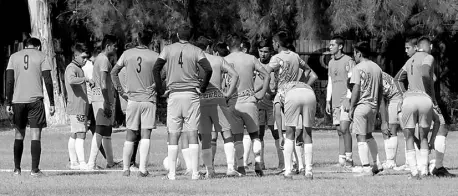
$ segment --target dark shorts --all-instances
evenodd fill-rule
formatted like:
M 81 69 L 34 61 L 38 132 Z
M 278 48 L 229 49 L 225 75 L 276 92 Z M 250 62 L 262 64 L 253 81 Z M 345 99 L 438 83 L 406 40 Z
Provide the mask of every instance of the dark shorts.
M 26 125 L 29 124 L 31 129 L 32 128 L 43 128 L 47 126 L 46 121 L 45 107 L 44 106 L 43 100 L 38 100 L 38 101 L 30 103 L 13 103 L 12 107 L 14 113 L 13 118 L 13 122 L 17 127 L 19 129 L 24 129 L 28 126 Z

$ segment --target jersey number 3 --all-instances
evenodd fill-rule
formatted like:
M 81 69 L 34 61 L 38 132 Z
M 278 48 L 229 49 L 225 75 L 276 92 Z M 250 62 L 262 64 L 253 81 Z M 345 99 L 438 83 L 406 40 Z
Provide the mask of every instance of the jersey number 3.
M 139 57 L 137 59 L 138 64 L 138 68 L 136 69 L 137 73 L 140 73 L 141 71 L 141 67 L 142 59 L 143 58 Z
M 28 70 L 29 66 L 29 57 L 30 56 L 26 55 L 24 57 L 24 65 L 25 63 L 24 68 L 26 70 Z

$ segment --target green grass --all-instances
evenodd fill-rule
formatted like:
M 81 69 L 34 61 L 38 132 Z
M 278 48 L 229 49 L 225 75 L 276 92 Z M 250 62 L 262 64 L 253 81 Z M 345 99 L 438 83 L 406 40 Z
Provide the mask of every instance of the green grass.
M 331 165 L 336 164 L 338 142 L 336 133 L 329 131 L 314 131 L 314 181 L 304 181 L 301 176 L 295 176 L 293 181 L 286 181 L 281 176 L 275 175 L 275 168 L 278 163 L 271 134 L 267 133 L 266 146 L 266 156 L 267 176 L 262 178 L 255 177 L 251 167 L 247 177 L 239 178 L 224 178 L 225 166 L 225 158 L 221 139 L 218 143 L 218 149 L 215 166 L 219 178 L 210 180 L 192 181 L 186 176 L 179 176 L 178 181 L 165 181 L 161 179 L 166 173 L 162 168 L 162 162 L 166 155 L 166 130 L 162 126 L 152 134 L 152 143 L 149 169 L 153 176 L 146 178 L 138 178 L 134 172 L 130 178 L 122 177 L 120 172 L 108 172 L 96 174 L 80 173 L 46 172 L 47 177 L 36 179 L 30 177 L 26 171 L 19 177 L 15 177 L 10 173 L 0 171 L 0 195 L 385 195 L 456 195 L 457 179 L 449 179 L 427 178 L 420 181 L 407 181 L 407 173 L 390 171 L 380 176 L 356 178 L 351 174 L 330 172 L 335 170 Z M 65 127 L 48 129 L 43 132 L 41 170 L 51 169 L 64 170 L 68 160 L 67 144 L 69 129 Z M 13 169 L 13 147 L 14 135 L 12 131 L 0 132 L 0 169 Z M 445 165 L 450 168 L 452 173 L 458 173 L 458 142 L 458 132 L 452 132 L 449 137 Z M 126 134 L 122 132 L 113 135 L 113 143 L 116 159 L 121 159 L 123 142 Z M 30 137 L 26 137 L 22 167 L 22 169 L 30 169 Z M 398 154 L 398 163 L 404 163 L 404 142 L 400 138 Z M 380 133 L 375 133 L 380 151 L 381 159 L 385 159 L 382 139 Z M 91 135 L 86 141 L 86 159 L 89 155 L 89 151 Z M 104 167 L 107 162 L 99 155 L 98 164 Z M 354 154 L 355 162 L 359 163 L 358 154 Z M 354 152 L 357 152 L 356 147 L 354 143 Z

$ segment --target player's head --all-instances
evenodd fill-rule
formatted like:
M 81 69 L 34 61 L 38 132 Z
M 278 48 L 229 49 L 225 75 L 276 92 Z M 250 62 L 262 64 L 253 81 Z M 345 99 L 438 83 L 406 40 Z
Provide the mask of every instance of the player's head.
M 422 37 L 418 40 L 417 49 L 418 47 L 418 51 L 426 52 L 426 53 L 430 54 L 432 49 L 432 44 L 431 40 L 427 37 Z
M 186 24 L 185 24 L 181 26 L 180 26 L 177 32 L 177 36 L 179 40 L 189 41 L 191 38 L 191 34 L 192 30 L 191 26 L 190 26 Z
M 342 52 L 342 51 L 344 47 L 345 42 L 343 38 L 339 36 L 336 36 L 331 39 L 329 47 L 330 53 L 333 55 L 337 54 L 338 52 Z
M 232 35 L 230 36 L 229 36 L 227 40 L 227 44 L 228 44 L 231 51 L 240 51 L 242 50 L 241 45 L 242 47 L 242 38 L 240 36 L 236 35 Z
M 229 52 L 228 46 L 227 44 L 223 42 L 220 42 L 216 44 L 213 49 L 214 55 L 224 57 L 228 55 L 229 55 L 230 51 Z
M 25 43 L 27 48 L 34 48 L 38 50 L 42 49 L 41 48 L 41 43 L 39 39 L 37 38 L 31 37 L 27 39 Z
M 82 66 L 85 64 L 89 57 L 87 50 L 87 48 L 85 44 L 81 43 L 77 43 L 73 46 L 72 51 L 73 49 L 73 54 L 74 62 L 75 60 L 78 64 L 78 65 Z
M 242 41 L 242 43 L 241 47 L 243 52 L 245 53 L 249 53 L 251 48 L 251 44 L 250 44 L 249 40 L 246 40 L 246 39 Z
M 139 44 L 144 46 L 148 46 L 151 42 L 153 36 L 153 32 L 149 30 L 145 29 L 141 31 L 138 34 L 138 35 L 137 39 Z
M 405 44 L 405 50 L 406 54 L 410 57 L 414 55 L 417 50 L 417 45 L 418 39 L 414 37 L 410 37 L 412 38 L 407 38 Z
M 273 46 L 274 50 L 279 51 L 277 50 L 281 47 L 286 48 L 288 47 L 288 36 L 287 32 L 283 31 L 281 31 L 276 34 L 275 35 L 272 40 L 273 40 Z
M 212 40 L 209 39 L 203 36 L 200 36 L 196 42 L 195 45 L 201 49 L 205 52 L 207 53 L 211 53 Z
M 259 42 L 258 46 L 258 50 L 259 56 L 261 62 L 265 63 L 269 61 L 272 53 L 272 45 L 270 41 L 269 41 L 270 39 L 266 40 L 264 40 Z
M 117 48 L 117 38 L 113 35 L 105 35 L 102 41 L 102 50 L 106 52 L 108 54 L 116 54 Z
M 363 42 L 358 42 L 354 47 L 354 56 L 356 63 L 360 63 L 363 59 L 368 59 L 370 56 L 371 51 L 369 43 L 365 41 L 361 41 Z

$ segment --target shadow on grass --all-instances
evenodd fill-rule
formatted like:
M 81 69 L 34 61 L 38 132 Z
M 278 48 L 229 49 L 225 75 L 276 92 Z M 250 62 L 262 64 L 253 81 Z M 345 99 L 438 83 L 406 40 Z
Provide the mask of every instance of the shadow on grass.
M 71 172 L 60 172 L 53 175 L 56 176 L 78 176 L 82 175 L 80 176 L 87 175 L 96 175 L 107 174 L 111 172 L 105 171 L 76 171 L 78 170 Z

